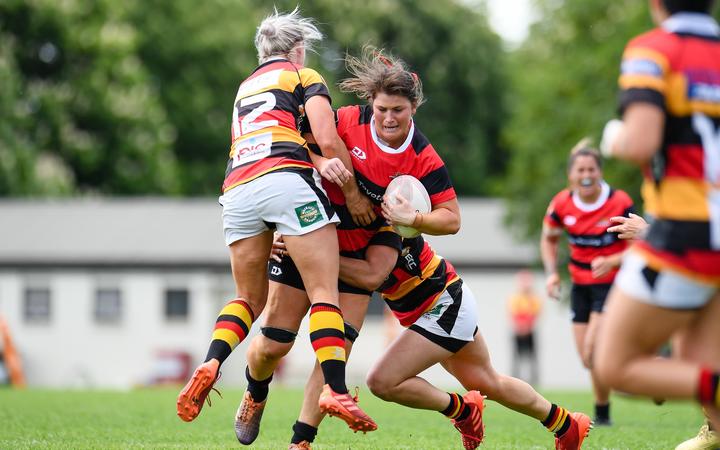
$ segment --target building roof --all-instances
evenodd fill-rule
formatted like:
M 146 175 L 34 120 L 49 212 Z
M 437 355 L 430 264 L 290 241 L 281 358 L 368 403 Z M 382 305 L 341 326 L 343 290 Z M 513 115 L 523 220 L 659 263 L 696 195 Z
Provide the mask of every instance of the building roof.
M 228 253 L 223 240 L 221 216 L 221 207 L 215 198 L 176 199 L 175 198 L 87 198 L 40 200 L 0 200 L 0 267 L 56 267 L 79 266 L 85 267 L 106 266 L 139 267 L 228 267 Z M 429 236 L 428 240 L 438 252 L 455 264 L 489 268 L 526 266 L 535 260 L 536 252 L 533 245 L 514 243 L 503 222 L 504 208 L 502 201 L 491 199 L 461 199 L 462 223 L 461 231 L 457 235 L 439 237 Z

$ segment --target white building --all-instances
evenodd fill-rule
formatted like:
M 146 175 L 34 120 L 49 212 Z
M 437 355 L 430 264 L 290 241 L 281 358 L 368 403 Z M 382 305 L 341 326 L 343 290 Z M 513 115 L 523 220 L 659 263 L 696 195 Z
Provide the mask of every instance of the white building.
M 220 207 L 214 199 L 139 198 L 135 199 L 0 200 L 0 313 L 7 319 L 22 361 L 29 386 L 126 388 L 146 382 L 158 368 L 158 354 L 169 351 L 189 352 L 193 366 L 204 358 L 215 318 L 222 305 L 235 295 L 221 230 Z M 480 307 L 479 326 L 488 343 L 497 369 L 509 370 L 511 345 L 505 302 L 514 289 L 515 272 L 532 264 L 537 254 L 535 246 L 515 244 L 503 226 L 503 205 L 497 200 L 461 199 L 463 230 L 457 235 L 429 239 L 435 249 L 453 263 L 474 292 Z M 548 387 L 587 387 L 590 382 L 575 353 L 567 305 L 546 302 L 538 333 L 541 364 L 541 383 Z M 386 345 L 386 333 L 379 315 L 368 318 L 354 349 L 347 373 L 351 381 L 359 384 L 380 350 Z M 315 360 L 306 334 L 302 329 L 286 366 L 287 382 L 301 384 Z M 222 384 L 243 384 L 245 341 L 224 365 Z M 447 387 L 455 384 L 443 370 L 437 367 L 426 374 L 431 380 Z M 542 293 L 543 277 L 536 276 L 537 293 Z M 383 309 L 378 301 L 375 310 Z

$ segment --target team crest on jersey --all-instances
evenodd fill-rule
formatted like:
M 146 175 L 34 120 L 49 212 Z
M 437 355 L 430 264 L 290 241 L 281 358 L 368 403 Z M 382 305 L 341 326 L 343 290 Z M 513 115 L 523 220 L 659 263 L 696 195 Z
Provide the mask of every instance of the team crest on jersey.
M 318 205 L 316 201 L 313 201 L 302 206 L 295 208 L 295 211 L 301 226 L 306 227 L 322 220 L 322 215 Z
M 365 151 L 356 146 L 351 150 L 351 154 L 360 160 L 366 160 L 367 156 Z
M 577 219 L 575 216 L 569 215 L 565 217 L 564 217 L 563 221 L 564 225 L 568 226 L 572 226 L 576 224 L 577 223 Z

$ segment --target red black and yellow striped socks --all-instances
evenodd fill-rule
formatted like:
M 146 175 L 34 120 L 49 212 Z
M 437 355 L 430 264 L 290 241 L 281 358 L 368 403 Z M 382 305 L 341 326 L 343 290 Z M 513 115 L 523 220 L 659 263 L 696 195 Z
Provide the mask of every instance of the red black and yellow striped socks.
M 471 411 L 469 406 L 464 402 L 463 398 L 460 394 L 454 393 L 448 393 L 450 400 L 448 407 L 440 412 L 448 418 L 456 421 L 460 421 L 468 417 Z
M 346 361 L 345 344 L 344 323 L 340 309 L 336 306 L 326 303 L 316 303 L 311 306 L 309 324 L 311 342 L 324 375 L 325 381 L 336 393 L 344 394 L 348 392 L 345 382 L 345 371 Z
M 570 427 L 572 418 L 567 410 L 555 404 L 552 404 L 548 417 L 541 423 L 550 431 L 560 438 Z
M 212 359 L 216 359 L 222 364 L 236 347 L 241 342 L 245 339 L 251 327 L 254 320 L 254 315 L 249 305 L 242 299 L 238 298 L 227 303 L 220 312 L 215 325 L 210 346 L 205 361 Z
M 714 372 L 707 368 L 702 368 L 700 372 L 698 391 L 698 399 L 701 404 L 706 405 L 710 405 L 720 409 L 720 372 Z

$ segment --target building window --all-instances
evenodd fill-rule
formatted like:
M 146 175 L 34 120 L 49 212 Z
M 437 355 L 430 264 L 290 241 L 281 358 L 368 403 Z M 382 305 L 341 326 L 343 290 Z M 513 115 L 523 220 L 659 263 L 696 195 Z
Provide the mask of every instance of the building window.
M 95 297 L 95 303 L 94 314 L 97 322 L 108 323 L 116 323 L 120 321 L 122 316 L 122 301 L 121 294 L 119 289 L 97 289 Z
M 165 293 L 165 315 L 167 319 L 174 320 L 186 320 L 189 314 L 189 293 L 187 289 L 168 289 Z
M 47 288 L 28 288 L 25 290 L 24 305 L 24 317 L 27 322 L 49 322 L 51 313 L 50 296 L 50 290 Z

